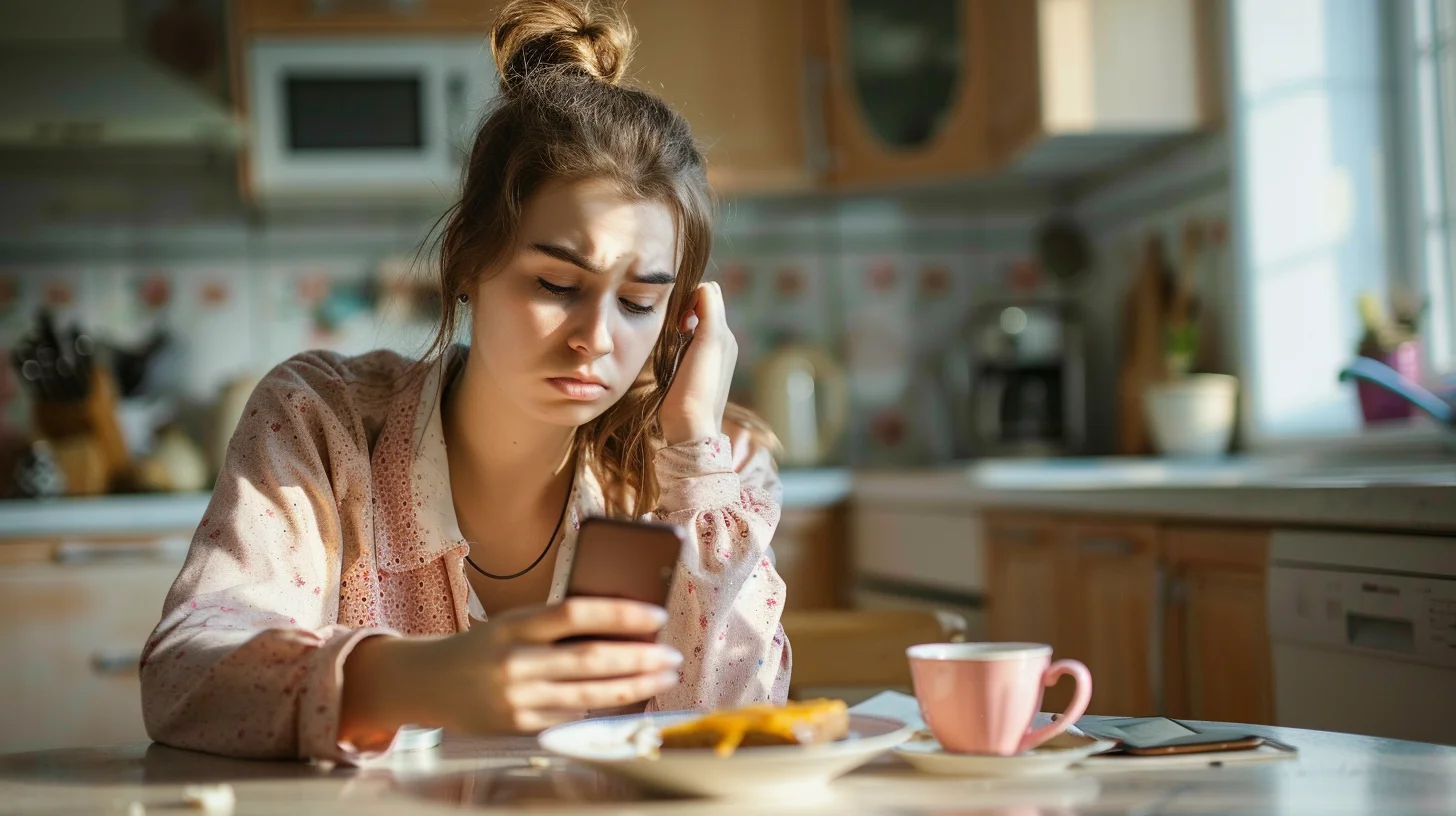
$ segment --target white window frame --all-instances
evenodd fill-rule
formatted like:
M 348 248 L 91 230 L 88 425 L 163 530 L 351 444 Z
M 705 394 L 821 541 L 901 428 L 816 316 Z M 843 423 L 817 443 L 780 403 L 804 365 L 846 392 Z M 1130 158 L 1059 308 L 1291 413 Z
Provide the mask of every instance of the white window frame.
M 1388 50 L 1394 87 L 1390 114 L 1393 143 L 1400 145 L 1391 174 L 1397 194 L 1391 204 L 1392 220 L 1404 228 L 1393 244 L 1393 283 L 1423 294 L 1429 301 L 1421 331 L 1424 372 L 1435 375 L 1456 373 L 1456 248 L 1456 127 L 1456 3 L 1451 0 L 1411 0 L 1389 4 Z

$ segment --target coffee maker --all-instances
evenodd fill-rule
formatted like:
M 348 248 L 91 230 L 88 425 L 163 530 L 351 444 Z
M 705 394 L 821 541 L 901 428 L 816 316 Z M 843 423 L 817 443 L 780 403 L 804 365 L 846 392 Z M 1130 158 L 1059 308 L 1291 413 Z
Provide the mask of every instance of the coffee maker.
M 970 450 L 963 453 L 973 456 L 1041 456 L 1074 455 L 1082 451 L 1085 434 L 1085 367 L 1082 324 L 1074 306 L 1064 300 L 987 302 L 973 312 L 965 338 L 970 373 L 964 414 Z

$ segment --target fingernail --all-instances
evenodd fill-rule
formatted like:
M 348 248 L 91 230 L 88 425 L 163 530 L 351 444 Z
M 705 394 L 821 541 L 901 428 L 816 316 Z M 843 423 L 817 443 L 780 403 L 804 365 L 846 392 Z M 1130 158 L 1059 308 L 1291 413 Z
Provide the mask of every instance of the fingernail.
M 669 686 L 678 684 L 678 673 L 674 670 L 660 672 L 657 676 L 659 684 Z
M 674 666 L 680 665 L 683 661 L 683 655 L 676 649 L 670 646 L 664 644 L 660 644 L 655 647 L 655 653 L 661 662 Z
M 668 613 L 664 608 L 655 606 L 651 608 L 651 614 L 656 625 L 660 628 L 666 625 L 668 621 Z

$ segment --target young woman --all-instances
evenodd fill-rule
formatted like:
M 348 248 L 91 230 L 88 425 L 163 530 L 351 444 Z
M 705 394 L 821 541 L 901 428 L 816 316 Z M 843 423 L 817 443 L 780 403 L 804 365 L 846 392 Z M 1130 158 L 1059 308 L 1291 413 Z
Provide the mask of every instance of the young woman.
M 620 86 L 631 44 L 631 30 L 570 0 L 520 0 L 503 9 L 490 38 L 503 93 L 473 141 L 462 194 L 441 235 L 440 274 L 445 306 L 438 343 L 422 364 L 384 351 L 353 357 L 304 353 L 276 367 L 254 393 L 231 444 L 211 502 L 142 661 L 143 703 L 148 732 L 160 743 L 236 756 L 313 758 L 350 762 L 385 750 L 403 724 L 440 725 L 466 733 L 529 732 L 603 710 L 707 708 L 786 698 L 791 653 L 778 621 L 785 593 L 768 546 L 779 516 L 780 488 L 764 431 L 725 400 L 737 353 L 716 284 L 701 282 L 709 255 L 711 214 L 703 160 L 683 119 L 652 94 Z M 666 610 L 620 600 L 562 599 L 579 523 L 591 515 L 656 518 L 681 525 L 692 537 Z M 648 635 L 660 632 L 659 643 L 556 643 L 572 635 Z M 469 317 L 469 348 L 451 344 L 458 322 Z

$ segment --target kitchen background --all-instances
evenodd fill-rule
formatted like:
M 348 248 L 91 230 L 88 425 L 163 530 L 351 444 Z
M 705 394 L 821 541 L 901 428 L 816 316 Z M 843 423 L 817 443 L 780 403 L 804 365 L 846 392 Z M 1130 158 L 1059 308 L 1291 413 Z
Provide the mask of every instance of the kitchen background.
M 1081 160 L 1071 174 L 968 172 L 959 184 L 926 185 L 924 178 L 842 192 L 727 184 L 710 275 L 723 283 L 741 353 L 734 398 L 759 408 L 769 392 L 782 393 L 758 364 L 783 344 L 796 339 L 828 353 L 846 384 L 846 427 L 799 457 L 802 464 L 925 465 L 999 452 L 1001 440 L 978 435 L 971 383 L 973 333 L 996 304 L 1063 302 L 1083 325 L 1071 351 L 1085 357 L 1086 381 L 1059 395 L 1087 432 L 1050 444 L 1048 452 L 1103 453 L 1117 450 L 1110 399 L 1117 376 L 1121 295 L 1154 231 L 1175 251 L 1185 227 L 1208 234 L 1198 258 L 1212 321 L 1233 294 L 1227 242 L 1228 149 L 1213 120 L 1190 115 L 1156 139 L 1108 137 L 1124 173 L 1084 184 L 1090 175 L 1109 176 L 1105 162 Z M 230 384 L 242 389 L 279 361 L 300 350 L 326 347 L 350 354 L 381 346 L 418 354 L 431 328 L 429 229 L 442 207 L 403 197 L 350 213 L 342 195 L 320 203 L 276 205 L 238 186 L 238 159 L 195 138 L 162 149 L 16 150 L 0 199 L 0 347 L 10 348 L 33 327 L 39 308 L 119 352 L 141 353 L 161 330 L 171 344 L 155 348 L 157 372 L 122 409 L 131 420 L 123 429 L 136 456 L 151 450 L 148 429 L 176 416 L 215 468 L 230 417 L 215 410 Z M 221 107 L 234 86 L 218 75 L 229 59 L 223 3 L 125 3 L 125 35 L 158 61 L 180 67 Z M 13 426 L 25 429 L 31 404 L 11 388 L 5 414 Z M 198 38 L 184 53 L 158 32 L 169 24 Z M 1224 370 L 1230 361 L 1214 354 L 1204 360 L 1209 370 Z M 911 61 L 903 69 L 934 75 L 937 67 Z M 912 15 L 901 36 L 925 35 Z M 1157 178 L 1156 190 L 1136 190 L 1138 178 Z M 1117 200 L 1103 205 L 1098 198 L 1119 185 Z M 907 114 L 931 119 L 944 114 L 929 108 Z M 821 382 L 820 403 L 837 390 Z M 1050 228 L 1060 243 L 1041 241 Z
M 1311 704 L 1299 678 L 1391 669 L 1355 647 L 1351 666 L 1314 660 L 1306 592 L 1344 590 L 1280 563 L 1310 564 L 1309 529 L 1340 538 L 1338 574 L 1422 574 L 1451 596 L 1453 439 L 1409 402 L 1339 376 L 1358 355 L 1442 392 L 1456 356 L 1447 192 L 1453 2 L 1355 0 L 813 0 L 731 3 L 631 0 L 625 6 L 642 39 L 633 73 L 687 115 L 707 150 L 721 204 L 709 277 L 722 282 L 740 353 L 733 398 L 762 412 L 784 439 L 785 514 L 773 543 L 794 610 L 901 607 L 959 614 L 971 637 L 1045 641 L 1091 665 L 1099 678 L 1093 710 L 1302 725 L 1456 741 L 1416 691 L 1405 708 L 1363 709 L 1370 686 L 1353 684 Z M 495 4 L 484 0 L 56 0 L 0 6 L 0 71 L 26 80 L 0 88 L 0 350 L 0 490 L 0 622 L 0 644 L 32 658 L 0 676 L 0 712 L 17 725 L 0 749 L 140 738 L 134 659 L 191 536 L 243 399 L 268 368 L 302 349 L 421 351 L 433 329 L 432 229 L 459 174 L 453 146 L 495 87 L 480 40 Z M 1410 678 L 1414 690 L 1456 680 L 1456 664 L 1441 651 Z M 1393 551 L 1425 553 L 1394 566 Z

